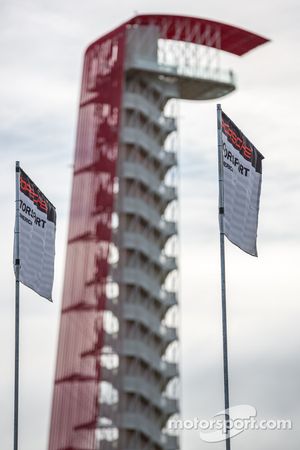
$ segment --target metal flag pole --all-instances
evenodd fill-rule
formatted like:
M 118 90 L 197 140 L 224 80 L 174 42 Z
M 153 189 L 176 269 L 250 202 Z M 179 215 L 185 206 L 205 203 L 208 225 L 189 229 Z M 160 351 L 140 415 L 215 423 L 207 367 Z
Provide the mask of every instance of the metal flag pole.
M 20 165 L 19 161 L 16 161 L 16 209 L 15 232 L 15 262 L 14 260 L 15 268 L 15 369 L 14 392 L 14 450 L 18 450 L 18 419 L 19 389 L 19 310 L 20 288 L 19 274 L 20 270 L 19 247 L 19 211 L 20 173 Z
M 222 134 L 222 114 L 221 105 L 218 103 L 217 108 L 218 143 L 218 163 L 219 185 L 219 218 L 220 240 L 220 251 L 221 273 L 221 286 L 222 308 L 222 320 L 223 342 L 223 359 L 224 381 L 224 393 L 225 409 L 228 413 L 225 415 L 226 425 L 226 450 L 230 450 L 231 446 L 230 441 L 230 433 L 229 422 L 230 418 L 229 411 L 229 390 L 228 367 L 228 356 L 227 333 L 227 323 L 226 300 L 226 288 L 225 265 L 225 253 L 224 230 L 224 176 Z

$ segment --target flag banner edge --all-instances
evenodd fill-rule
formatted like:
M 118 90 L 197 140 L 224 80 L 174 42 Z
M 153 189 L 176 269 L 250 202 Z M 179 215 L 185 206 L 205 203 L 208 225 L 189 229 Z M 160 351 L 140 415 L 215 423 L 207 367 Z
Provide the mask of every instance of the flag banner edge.
M 251 256 L 256 257 L 258 257 L 258 252 L 256 247 L 255 252 L 256 253 L 252 253 L 251 251 L 246 250 L 246 249 L 241 247 L 240 245 L 235 242 L 234 241 L 234 240 L 227 236 L 226 232 L 224 232 L 224 234 L 230 243 L 234 245 L 244 252 Z
M 43 298 L 51 303 L 53 303 L 53 299 L 51 294 L 51 298 L 49 298 L 42 294 L 36 291 L 34 287 L 30 286 L 27 282 L 26 284 L 25 282 L 20 280 L 20 283 L 22 283 L 22 285 L 26 286 L 26 287 L 34 292 L 39 296 Z

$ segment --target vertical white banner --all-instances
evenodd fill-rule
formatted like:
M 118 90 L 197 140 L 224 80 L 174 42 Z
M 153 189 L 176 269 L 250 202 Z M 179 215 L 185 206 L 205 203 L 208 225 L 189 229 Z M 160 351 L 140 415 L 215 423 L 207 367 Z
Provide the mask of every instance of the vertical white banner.
M 43 297 L 52 301 L 52 290 L 54 274 L 55 243 L 56 223 L 56 211 L 53 205 L 26 174 L 21 168 L 19 178 L 19 216 L 15 219 L 19 221 L 19 258 L 20 264 L 19 281 L 30 288 Z
M 227 238 L 233 243 L 251 255 L 257 256 L 257 239 L 258 217 L 260 199 L 262 175 L 262 161 L 264 157 L 230 119 L 222 111 L 222 135 L 224 183 L 224 231 Z

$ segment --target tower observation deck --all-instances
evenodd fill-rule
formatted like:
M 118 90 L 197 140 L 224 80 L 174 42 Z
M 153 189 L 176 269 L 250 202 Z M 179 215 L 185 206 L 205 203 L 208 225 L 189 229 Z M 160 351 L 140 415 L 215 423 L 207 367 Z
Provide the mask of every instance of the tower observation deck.
M 49 450 L 175 450 L 180 448 L 178 436 L 167 433 L 167 421 L 179 413 L 178 392 L 178 338 L 176 321 L 178 302 L 176 288 L 177 280 L 176 165 L 176 117 L 170 113 L 173 99 L 205 100 L 222 97 L 235 89 L 234 73 L 220 69 L 219 54 L 223 50 L 240 56 L 266 41 L 266 39 L 235 27 L 197 18 L 173 16 L 144 15 L 135 17 L 90 45 L 85 54 L 79 113 L 65 275 L 49 444 Z

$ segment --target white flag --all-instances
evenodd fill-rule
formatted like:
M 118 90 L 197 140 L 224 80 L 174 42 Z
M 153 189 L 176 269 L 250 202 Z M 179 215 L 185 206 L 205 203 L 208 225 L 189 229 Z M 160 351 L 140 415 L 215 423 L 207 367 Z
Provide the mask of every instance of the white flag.
M 262 175 L 262 164 L 263 156 L 228 117 L 222 111 L 222 132 L 224 187 L 224 232 L 228 239 L 243 250 L 253 256 L 257 256 L 257 237 L 258 217 L 260 198 Z
M 56 211 L 53 205 L 26 174 L 22 169 L 19 169 L 19 177 L 17 172 L 17 180 L 19 179 L 19 216 L 15 219 L 19 221 L 19 262 L 20 268 L 19 277 L 19 281 L 47 299 L 52 301 L 52 290 L 54 274 L 55 241 L 56 223 Z M 16 254 L 17 237 L 15 237 L 14 249 Z

